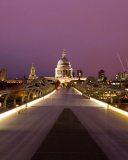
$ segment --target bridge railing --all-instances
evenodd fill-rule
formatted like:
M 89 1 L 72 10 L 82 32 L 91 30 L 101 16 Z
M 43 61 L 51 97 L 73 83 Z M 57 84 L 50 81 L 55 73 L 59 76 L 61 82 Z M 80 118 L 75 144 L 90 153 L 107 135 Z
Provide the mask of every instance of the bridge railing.
M 55 90 L 55 85 L 48 85 L 42 86 L 43 85 L 39 86 L 32 86 L 28 88 L 20 88 L 22 87 L 16 88 L 5 90 L 0 91 L 0 106 L 4 108 L 4 109 L 8 108 L 9 109 L 14 108 L 29 102 L 33 100 L 44 96 L 50 93 L 54 90 Z
M 88 98 L 92 97 L 93 98 L 100 100 L 104 102 L 113 104 L 115 101 L 118 102 L 118 106 L 120 103 L 120 98 L 123 97 L 128 97 L 128 91 L 122 89 L 114 88 L 102 88 L 90 86 L 84 86 L 76 84 L 75 84 L 72 86 L 83 93 L 81 94 Z

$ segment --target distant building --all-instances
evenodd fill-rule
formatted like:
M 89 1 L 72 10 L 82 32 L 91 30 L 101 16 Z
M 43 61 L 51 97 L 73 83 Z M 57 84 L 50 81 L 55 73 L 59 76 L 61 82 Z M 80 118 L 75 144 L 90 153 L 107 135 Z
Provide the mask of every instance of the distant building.
M 75 83 L 76 84 L 78 80 L 78 78 L 76 77 L 74 77 L 74 73 L 72 68 L 71 67 L 70 61 L 66 58 L 65 49 L 63 49 L 62 58 L 58 61 L 57 66 L 55 69 L 55 77 L 46 77 L 46 78 L 49 82 L 53 84 L 57 82 L 59 82 L 62 87 L 67 87 L 65 86 L 69 87 L 73 84 L 71 83 Z M 82 78 L 79 80 L 84 81 L 86 80 L 86 78 Z
M 62 77 L 72 77 L 73 75 L 73 69 L 71 67 L 70 63 L 66 57 L 65 50 L 64 48 L 63 51 L 62 58 L 58 61 L 57 68 L 55 68 L 55 77 L 61 78 Z
M 7 70 L 3 69 L 1 69 L 0 74 L 0 79 L 1 81 L 5 81 L 7 78 Z
M 104 70 L 100 70 L 98 73 L 98 78 L 99 80 L 103 80 L 105 76 L 105 74 Z
M 124 81 L 119 81 L 116 80 L 112 81 L 108 81 L 108 84 L 112 85 L 112 86 L 124 89 L 128 90 L 128 80 Z
M 35 68 L 33 63 L 30 71 L 30 74 L 28 79 L 36 79 Z
M 83 78 L 83 74 L 82 70 L 77 70 L 77 77 L 81 78 L 82 76 Z
M 98 81 L 106 81 L 107 79 L 107 77 L 105 77 L 105 73 L 104 70 L 100 70 L 98 73 Z
M 9 79 L 5 80 L 5 82 L 10 83 L 30 83 L 34 80 L 30 79 L 19 79 L 15 78 L 17 79 Z
M 116 76 L 116 80 L 119 81 L 123 81 L 128 80 L 128 75 L 127 71 L 126 71 L 122 73 L 118 73 Z

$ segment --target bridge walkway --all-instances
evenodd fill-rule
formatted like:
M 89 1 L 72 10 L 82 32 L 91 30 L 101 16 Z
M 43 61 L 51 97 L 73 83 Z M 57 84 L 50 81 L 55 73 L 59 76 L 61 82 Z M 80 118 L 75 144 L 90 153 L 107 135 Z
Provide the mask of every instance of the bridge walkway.
M 91 136 L 103 151 L 109 159 L 123 160 L 128 159 L 128 118 L 120 114 L 109 109 L 109 110 L 96 103 L 91 101 L 80 95 L 74 90 L 71 87 L 70 89 L 66 88 L 61 88 L 48 98 L 37 103 L 24 111 L 21 111 L 21 113 L 14 113 L 4 118 L 0 119 L 0 156 L 2 160 L 11 160 L 9 159 L 18 160 L 30 160 L 53 126 L 62 112 L 64 108 L 70 108 Z

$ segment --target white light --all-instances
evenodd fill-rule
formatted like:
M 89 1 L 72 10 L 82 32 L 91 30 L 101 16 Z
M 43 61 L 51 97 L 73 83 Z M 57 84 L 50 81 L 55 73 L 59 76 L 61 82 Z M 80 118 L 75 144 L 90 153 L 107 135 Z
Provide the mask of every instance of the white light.
M 0 118 L 6 117 L 7 116 L 20 110 L 26 107 L 24 106 L 26 105 L 23 105 L 19 107 L 11 110 L 4 113 L 0 114 Z
M 31 102 L 27 103 L 27 107 L 28 106 L 34 105 L 33 104 L 38 102 L 44 99 L 45 99 L 54 93 L 56 90 L 55 90 L 49 94 L 45 96 L 35 100 Z
M 74 88 L 78 93 L 82 95 L 82 92 L 81 92 L 75 88 Z
M 108 107 L 108 108 L 113 110 L 126 116 L 128 116 L 128 112 L 126 111 L 124 111 L 120 109 L 110 105 L 106 103 L 99 101 L 101 100 L 97 100 L 95 99 L 90 97 L 90 101 L 91 100 L 99 104 L 100 104 L 106 108 Z M 82 95 L 82 93 L 76 89 L 74 87 L 74 89 Z
M 124 115 L 128 116 L 128 112 L 126 111 L 124 111 L 118 108 L 114 107 L 110 105 L 109 104 L 109 108 Z
M 3 118 L 7 116 L 20 110 L 24 108 L 26 108 L 26 104 L 25 104 L 21 106 L 13 109 L 4 113 L 0 114 L 0 118 Z M 31 102 L 27 103 L 27 107 L 29 107 L 33 104 L 38 102 L 44 99 L 44 97 L 43 97 L 40 98 L 35 100 Z M 45 97 L 46 98 L 54 93 L 56 90 L 54 90 L 54 91 L 47 95 Z
M 120 109 L 113 106 L 109 105 L 106 103 L 100 101 L 93 98 L 90 98 L 90 100 L 95 101 L 97 103 L 98 103 L 107 108 L 108 106 L 108 108 L 113 110 L 124 115 L 128 116 L 128 112 L 126 111 L 124 111 Z
M 91 100 L 97 103 L 102 105 L 103 106 L 107 108 L 108 104 L 95 99 L 90 97 L 90 101 Z

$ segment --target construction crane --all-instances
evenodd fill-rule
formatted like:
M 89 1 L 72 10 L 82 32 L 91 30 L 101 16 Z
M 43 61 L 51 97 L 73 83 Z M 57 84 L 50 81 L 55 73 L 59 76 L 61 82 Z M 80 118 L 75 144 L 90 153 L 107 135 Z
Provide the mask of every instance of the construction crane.
M 117 54 L 117 55 L 121 64 L 124 71 L 125 73 L 125 69 L 122 62 L 120 57 L 118 53 Z M 128 61 L 127 64 L 128 66 Z

